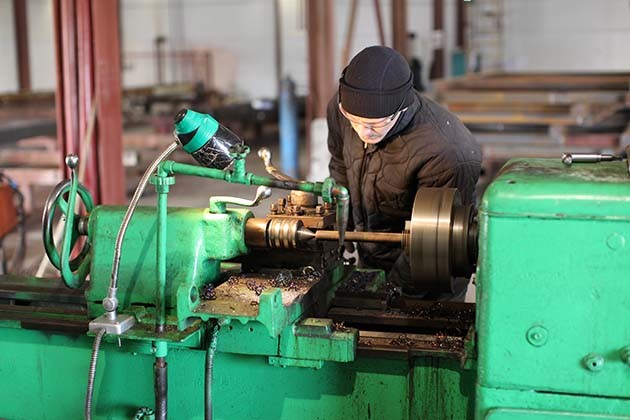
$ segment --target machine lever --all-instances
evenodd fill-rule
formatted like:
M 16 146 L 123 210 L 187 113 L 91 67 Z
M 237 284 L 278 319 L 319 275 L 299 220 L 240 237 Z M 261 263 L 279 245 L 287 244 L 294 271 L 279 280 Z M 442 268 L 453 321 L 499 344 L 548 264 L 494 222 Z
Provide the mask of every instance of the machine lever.
M 246 207 L 255 207 L 263 200 L 271 196 L 272 192 L 270 188 L 265 186 L 259 186 L 256 192 L 256 194 L 253 200 L 248 200 L 237 197 L 225 196 L 215 196 L 210 198 L 210 211 L 213 213 L 225 213 L 227 204 L 233 204 Z
M 265 170 L 273 177 L 279 180 L 285 181 L 302 182 L 295 178 L 289 176 L 281 172 L 276 168 L 272 165 L 271 159 L 272 155 L 270 149 L 263 147 L 258 150 L 258 155 L 263 161 L 265 166 Z

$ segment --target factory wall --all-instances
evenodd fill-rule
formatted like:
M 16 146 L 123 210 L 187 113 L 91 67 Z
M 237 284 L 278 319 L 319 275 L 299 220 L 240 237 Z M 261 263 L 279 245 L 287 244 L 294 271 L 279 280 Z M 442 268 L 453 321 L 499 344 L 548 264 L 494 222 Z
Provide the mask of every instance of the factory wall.
M 276 96 L 273 0 L 121 0 L 121 33 L 123 53 L 123 82 L 126 87 L 151 85 L 158 81 L 153 55 L 155 37 L 163 36 L 166 55 L 164 78 L 166 82 L 194 78 L 186 70 L 186 59 L 172 59 L 172 52 L 186 50 L 211 50 L 213 55 L 213 80 L 216 88 L 238 99 Z M 501 53 L 495 67 L 513 71 L 550 70 L 626 70 L 630 68 L 630 54 L 626 53 L 630 40 L 630 7 L 627 0 L 502 0 L 501 5 Z M 52 18 L 52 0 L 29 0 L 27 4 L 32 87 L 36 90 L 52 90 L 55 85 L 55 72 Z M 296 81 L 298 94 L 307 92 L 307 39 L 305 15 L 305 0 L 281 0 L 282 64 L 281 74 L 290 76 Z M 448 58 L 454 46 L 454 0 L 445 0 L 445 35 L 442 40 L 431 33 L 432 0 L 408 0 L 408 29 L 418 36 L 410 45 L 410 53 L 423 59 L 425 77 L 430 67 L 431 46 L 443 41 Z M 0 44 L 6 52 L 0 73 L 0 92 L 16 91 L 18 86 L 16 65 L 12 2 L 0 0 Z M 378 34 L 372 0 L 359 0 L 357 19 L 350 56 L 366 46 L 378 43 Z M 351 0 L 335 0 L 334 5 L 335 72 L 342 70 L 341 55 L 347 29 Z M 387 45 L 391 45 L 391 0 L 382 0 L 381 4 Z M 472 1 L 472 6 L 483 5 L 487 0 Z M 450 63 L 447 59 L 446 72 L 450 73 Z
M 630 3 L 626 0 L 530 0 L 524 1 L 504 0 L 504 25 L 503 38 L 504 66 L 506 70 L 515 71 L 537 70 L 546 71 L 617 71 L 630 69 Z
M 186 70 L 188 58 L 173 58 L 174 51 L 212 50 L 215 87 L 238 99 L 276 96 L 276 84 L 273 0 L 121 0 L 122 81 L 125 87 L 146 86 L 157 82 L 157 73 L 153 55 L 156 37 L 164 36 L 165 64 L 163 78 L 166 82 L 191 79 Z M 28 5 L 31 76 L 33 88 L 37 90 L 52 90 L 55 86 L 52 0 L 29 0 Z M 298 94 L 306 94 L 308 86 L 307 37 L 305 12 L 305 0 L 281 0 L 282 62 L 281 74 L 290 76 L 296 81 Z M 425 58 L 425 74 L 429 67 L 431 35 L 432 0 L 408 0 L 408 30 L 417 34 L 417 38 L 410 47 L 410 53 Z M 0 43 L 8 53 L 0 77 L 0 92 L 17 91 L 17 80 L 12 2 L 0 0 Z M 350 57 L 365 47 L 379 42 L 373 0 L 359 0 L 352 46 Z M 351 0 L 336 0 L 334 4 L 335 72 L 342 70 L 341 55 L 347 29 Z M 386 43 L 391 46 L 391 1 L 381 1 Z M 452 16 L 454 0 L 446 0 L 447 16 Z M 448 18 L 446 24 L 448 29 L 452 23 Z M 446 37 L 452 41 L 454 35 Z
M 0 45 L 4 51 L 9 51 L 13 52 L 15 45 L 12 2 L 6 1 L 0 1 Z M 6 54 L 2 62 L 0 73 L 0 91 L 14 91 L 18 89 L 18 79 L 16 63 L 17 59 L 16 54 Z

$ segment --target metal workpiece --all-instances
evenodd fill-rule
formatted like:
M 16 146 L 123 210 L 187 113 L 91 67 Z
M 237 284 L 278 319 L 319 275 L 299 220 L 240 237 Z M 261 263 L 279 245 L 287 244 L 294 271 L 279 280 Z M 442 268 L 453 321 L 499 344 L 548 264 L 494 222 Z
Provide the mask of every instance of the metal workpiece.
M 462 206 L 458 191 L 452 188 L 420 188 L 417 193 L 414 202 L 410 224 L 408 253 L 410 257 L 411 279 L 410 289 L 446 292 L 451 292 L 451 277 L 456 276 L 468 276 L 473 272 L 476 261 L 476 242 L 473 209 L 470 205 Z
M 384 243 L 396 243 L 405 246 L 404 235 L 403 233 L 373 232 L 364 232 L 350 231 L 345 233 L 345 240 L 349 242 L 361 242 Z M 335 241 L 339 240 L 339 231 L 319 230 L 313 233 L 313 238 L 319 241 Z

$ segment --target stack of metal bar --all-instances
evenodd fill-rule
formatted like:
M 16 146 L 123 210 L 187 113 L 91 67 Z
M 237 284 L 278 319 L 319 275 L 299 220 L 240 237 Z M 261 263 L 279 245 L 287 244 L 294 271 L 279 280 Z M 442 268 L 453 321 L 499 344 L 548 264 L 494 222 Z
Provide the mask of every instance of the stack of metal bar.
M 630 73 L 495 73 L 467 75 L 463 77 L 435 82 L 436 99 L 456 114 L 473 133 L 482 147 L 484 154 L 484 166 L 489 179 L 510 157 L 560 157 L 563 152 L 617 152 L 630 143 Z

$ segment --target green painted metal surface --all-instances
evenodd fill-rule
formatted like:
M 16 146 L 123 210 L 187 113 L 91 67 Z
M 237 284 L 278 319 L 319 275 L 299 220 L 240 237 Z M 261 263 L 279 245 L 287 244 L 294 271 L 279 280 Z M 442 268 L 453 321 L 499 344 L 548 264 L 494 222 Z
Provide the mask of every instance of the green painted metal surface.
M 474 373 L 470 371 L 460 372 L 457 361 L 440 358 L 394 359 L 370 357 L 360 357 L 353 363 L 324 363 L 321 369 L 270 366 L 266 356 L 229 354 L 219 351 L 215 359 L 213 390 L 214 419 L 261 419 L 470 419 L 474 386 Z M 0 417 L 15 420 L 45 419 L 49 420 L 82 418 L 91 340 L 84 336 L 75 337 L 21 329 L 2 328 L 0 375 Z M 93 419 L 131 419 L 140 406 L 153 407 L 152 363 L 154 357 L 137 352 L 124 341 L 122 347 L 106 342 L 100 355 L 95 385 Z M 200 349 L 170 348 L 167 358 L 169 373 L 169 419 L 203 419 L 204 362 L 205 352 Z M 223 330 L 219 339 L 219 345 L 227 332 Z
M 230 210 L 225 214 L 211 214 L 206 209 L 184 208 L 170 208 L 168 212 L 166 274 L 165 304 L 167 309 L 176 307 L 178 293 L 186 299 L 197 301 L 195 289 L 218 278 L 221 260 L 229 259 L 248 252 L 243 240 L 244 223 L 252 214 L 244 210 Z M 119 277 L 118 297 L 121 308 L 129 308 L 131 304 L 155 304 L 157 279 L 156 232 L 157 224 L 155 207 L 138 207 L 129 225 L 123 246 Z M 106 295 L 110 277 L 116 236 L 126 209 L 122 207 L 96 207 L 90 216 L 89 234 L 93 241 L 93 250 L 90 286 L 86 294 L 88 302 L 99 302 Z M 91 316 L 99 315 L 102 311 L 99 304 L 91 306 Z
M 582 413 L 599 413 L 595 397 L 608 397 L 611 405 L 621 409 L 610 412 L 627 414 L 630 409 L 630 370 L 622 358 L 623 348 L 630 343 L 630 326 L 627 316 L 630 311 L 630 291 L 627 280 L 627 269 L 630 256 L 630 193 L 630 180 L 624 163 L 576 164 L 567 168 L 557 160 L 515 160 L 508 163 L 485 193 L 479 213 L 480 247 L 477 283 L 478 384 L 478 418 L 485 418 L 486 409 L 493 407 L 550 407 L 560 394 L 573 394 L 575 410 Z M 501 399 L 507 390 L 530 390 L 512 397 Z M 492 419 L 532 418 L 495 414 Z

